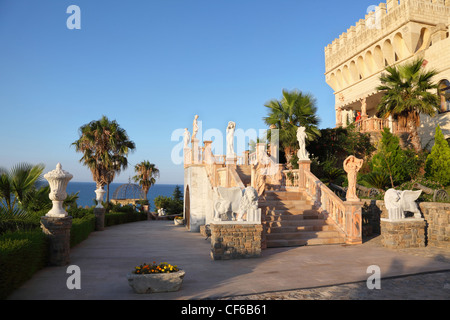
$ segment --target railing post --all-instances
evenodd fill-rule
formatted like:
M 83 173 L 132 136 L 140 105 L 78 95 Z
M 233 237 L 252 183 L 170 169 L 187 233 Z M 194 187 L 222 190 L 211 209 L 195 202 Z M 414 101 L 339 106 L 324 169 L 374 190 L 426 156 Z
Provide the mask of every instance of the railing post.
M 299 192 L 305 192 L 306 190 L 306 184 L 305 171 L 310 172 L 310 168 L 311 162 L 310 160 L 300 160 L 298 161 L 299 169 L 299 173 L 298 182 Z
M 248 151 L 244 151 L 243 154 L 243 165 L 249 165 L 249 151 L 247 150 Z

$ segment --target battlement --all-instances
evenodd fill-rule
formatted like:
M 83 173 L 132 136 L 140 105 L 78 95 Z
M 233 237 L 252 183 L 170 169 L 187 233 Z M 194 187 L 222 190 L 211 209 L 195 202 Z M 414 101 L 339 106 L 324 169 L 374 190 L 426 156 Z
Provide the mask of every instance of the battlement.
M 337 67 L 344 62 L 350 59 L 373 44 L 402 27 L 409 22 L 420 23 L 432 27 L 439 25 L 447 27 L 450 22 L 450 0 L 387 0 L 387 3 L 381 3 L 372 11 L 366 15 L 364 19 L 359 20 L 356 24 L 343 33 L 330 44 L 325 47 L 325 57 L 326 73 Z

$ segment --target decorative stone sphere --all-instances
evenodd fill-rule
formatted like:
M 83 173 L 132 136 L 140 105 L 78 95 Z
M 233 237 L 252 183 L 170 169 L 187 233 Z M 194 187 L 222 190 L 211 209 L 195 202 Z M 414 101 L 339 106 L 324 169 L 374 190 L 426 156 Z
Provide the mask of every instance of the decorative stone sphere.
M 44 175 L 44 178 L 48 181 L 50 188 L 50 192 L 49 197 L 52 201 L 53 205 L 52 209 L 45 216 L 52 217 L 66 217 L 68 214 L 64 209 L 62 205 L 67 196 L 66 190 L 68 183 L 73 177 L 73 175 L 63 170 L 61 165 L 62 164 L 58 163 L 55 170 L 51 171 Z

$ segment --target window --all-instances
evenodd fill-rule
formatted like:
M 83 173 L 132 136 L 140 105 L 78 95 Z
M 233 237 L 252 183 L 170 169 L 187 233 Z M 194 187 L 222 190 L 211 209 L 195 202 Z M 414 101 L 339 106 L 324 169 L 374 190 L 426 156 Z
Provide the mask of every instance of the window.
M 438 93 L 441 99 L 441 112 L 446 112 L 450 111 L 450 82 L 447 80 L 442 80 L 439 84 L 438 89 Z

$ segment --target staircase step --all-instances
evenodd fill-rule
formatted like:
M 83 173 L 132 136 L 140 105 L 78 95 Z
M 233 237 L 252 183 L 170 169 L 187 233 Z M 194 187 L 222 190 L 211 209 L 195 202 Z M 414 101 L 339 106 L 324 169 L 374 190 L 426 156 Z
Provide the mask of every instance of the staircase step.
M 309 245 L 323 245 L 342 244 L 346 241 L 342 238 L 315 238 L 313 239 L 287 239 L 267 240 L 266 242 L 267 248 L 285 247 L 289 247 Z
M 326 224 L 322 225 L 293 225 L 271 226 L 267 226 L 266 232 L 267 234 L 276 233 L 291 233 L 307 231 L 311 231 L 315 232 L 322 231 L 335 231 L 336 229 L 332 226 L 330 226 Z
M 285 209 L 301 209 L 310 210 L 313 208 L 313 204 L 308 201 L 305 200 L 301 201 L 289 202 L 279 201 L 261 202 L 257 205 L 261 208 L 268 208 L 280 210 Z
M 269 240 L 273 240 L 294 239 L 310 239 L 333 238 L 340 238 L 340 235 L 338 231 L 300 231 L 296 232 L 273 233 L 266 234 L 266 239 Z
M 298 214 L 294 215 L 290 214 L 278 214 L 276 215 L 266 215 L 265 217 L 265 221 L 273 221 L 302 220 L 317 220 L 319 216 L 315 215 L 308 215 Z
M 280 200 L 302 200 L 307 199 L 307 197 L 297 192 L 293 192 L 273 191 L 266 191 L 265 195 L 265 199 Z
M 266 215 L 303 215 L 314 216 L 312 215 L 318 216 L 318 211 L 309 207 L 304 208 L 286 209 L 273 209 L 271 208 L 263 207 L 261 211 Z
M 327 224 L 325 220 L 321 219 L 296 219 L 294 220 L 272 220 L 268 221 L 267 219 L 264 223 L 265 224 L 267 228 L 286 227 L 312 226 L 317 227 L 321 227 L 328 226 L 332 228 L 335 226 L 331 226 Z

